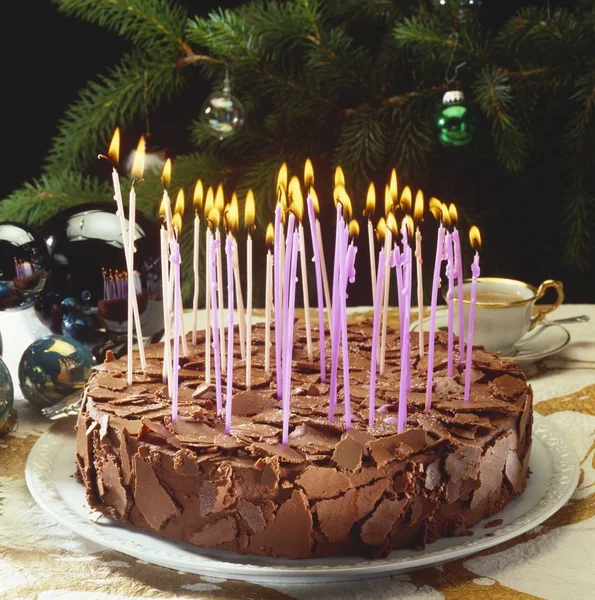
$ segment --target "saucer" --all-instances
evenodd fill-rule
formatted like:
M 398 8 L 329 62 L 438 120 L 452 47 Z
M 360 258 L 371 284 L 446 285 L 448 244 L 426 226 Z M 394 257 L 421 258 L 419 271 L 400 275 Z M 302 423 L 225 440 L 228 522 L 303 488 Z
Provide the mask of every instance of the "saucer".
M 558 324 L 547 324 L 538 326 L 524 336 L 509 350 L 500 354 L 501 358 L 508 359 L 512 359 L 518 362 L 529 362 L 536 361 L 557 353 L 567 346 L 570 341 L 570 334 L 567 329 Z M 442 331 L 447 331 L 448 323 L 448 315 L 446 309 L 437 311 L 436 318 L 436 329 Z M 429 317 L 424 320 L 424 331 L 428 332 L 430 320 Z M 415 321 L 411 327 L 410 331 L 417 331 L 419 321 Z

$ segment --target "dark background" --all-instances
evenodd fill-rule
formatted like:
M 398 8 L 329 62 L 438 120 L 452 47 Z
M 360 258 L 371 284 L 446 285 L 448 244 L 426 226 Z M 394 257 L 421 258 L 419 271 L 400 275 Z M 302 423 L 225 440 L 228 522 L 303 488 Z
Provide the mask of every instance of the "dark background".
M 4 117 L 2 175 L 0 179 L 0 200 L 25 182 L 40 175 L 44 157 L 49 147 L 60 116 L 86 82 L 116 63 L 127 47 L 126 43 L 106 30 L 60 14 L 48 0 L 11 3 L 11 18 L 5 22 L 5 30 L 13 30 L 19 38 L 6 34 L 2 41 Z M 443 196 L 484 211 L 483 223 L 485 247 L 482 252 L 482 274 L 514 277 L 536 284 L 546 278 L 559 278 L 566 282 L 568 301 L 592 302 L 595 297 L 592 278 L 582 278 L 568 272 L 561 259 L 561 237 L 557 221 L 551 217 L 563 186 L 552 187 L 552 172 L 539 176 L 539 152 L 535 151 L 536 165 L 526 179 L 504 176 L 498 185 L 500 194 L 513 194 L 518 200 L 518 214 L 500 214 L 497 205 L 482 206 L 482 172 L 475 167 L 470 169 L 469 153 L 461 152 L 442 166 L 443 171 L 434 175 L 442 182 Z M 150 119 L 153 138 L 168 140 L 168 154 L 174 156 L 189 149 L 186 139 L 186 124 L 195 115 L 212 86 L 197 79 L 188 88 L 175 110 L 165 108 Z M 483 23 L 496 27 L 508 18 L 519 6 L 528 3 L 497 0 L 482 0 L 480 14 Z M 202 1 L 182 2 L 191 14 L 206 14 L 216 6 L 229 7 L 242 3 L 235 1 L 214 2 Z M 525 209 L 524 197 L 528 194 L 544 197 L 544 212 Z M 486 150 L 485 168 L 488 172 L 493 158 Z M 552 9 L 563 4 L 573 3 L 552 2 Z M 547 5 L 547 1 L 535 1 L 536 5 Z

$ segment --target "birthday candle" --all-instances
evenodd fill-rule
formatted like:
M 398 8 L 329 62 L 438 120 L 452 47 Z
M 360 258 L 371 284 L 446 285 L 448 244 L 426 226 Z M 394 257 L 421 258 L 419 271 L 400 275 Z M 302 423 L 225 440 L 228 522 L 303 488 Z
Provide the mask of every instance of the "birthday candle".
M 266 277 L 265 300 L 265 373 L 270 375 L 270 355 L 271 337 L 270 333 L 271 325 L 272 297 L 273 258 L 271 250 L 274 245 L 274 228 L 272 223 L 268 224 L 266 232 L 267 255 L 266 262 Z
M 317 297 L 318 319 L 319 325 L 320 371 L 322 384 L 326 382 L 326 358 L 325 335 L 323 296 L 323 288 L 321 266 L 321 260 L 315 226 L 316 220 L 314 202 L 311 193 L 307 196 L 307 204 L 313 252 L 313 259 L 315 266 Z
M 233 244 L 230 232 L 226 236 L 226 242 L 225 247 L 227 262 L 227 277 L 228 299 L 228 329 L 227 372 L 226 395 L 226 404 L 225 411 L 226 415 L 225 426 L 225 430 L 226 434 L 230 434 L 231 428 L 232 403 L 233 391 L 233 361 L 234 339 L 234 287 L 233 264 Z
M 447 376 L 453 377 L 453 363 L 454 341 L 454 262 L 452 238 L 451 232 L 447 231 L 445 235 L 445 252 L 447 261 L 446 270 L 446 274 L 448 282 L 448 288 L 446 297 L 448 310 L 447 355 Z
M 200 249 L 200 221 L 199 214 L 202 210 L 203 194 L 203 186 L 200 178 L 195 185 L 193 197 L 193 203 L 195 212 L 194 225 L 193 267 L 194 285 L 193 307 L 192 316 L 192 344 L 196 346 L 197 336 L 197 322 L 199 294 L 199 283 L 200 279 L 199 275 Z
M 375 411 L 375 394 L 376 384 L 377 362 L 378 346 L 380 326 L 380 320 L 382 304 L 380 301 L 381 291 L 383 286 L 384 268 L 379 268 L 377 273 L 376 286 L 376 292 L 375 296 L 377 300 L 374 306 L 371 359 L 370 374 L 369 405 L 369 426 L 374 425 Z M 378 264 L 382 265 L 385 258 L 385 252 L 383 247 L 379 253 Z
M 420 222 L 423 221 L 424 205 L 424 199 L 422 190 L 418 190 L 415 200 L 414 209 L 414 220 L 416 225 L 415 236 L 416 279 L 417 281 L 417 296 L 418 318 L 418 346 L 420 359 L 424 357 L 425 344 L 424 343 L 424 309 L 423 286 L 423 274 L 422 267 L 423 263 L 422 254 L 422 237 L 420 229 Z
M 464 324 L 463 284 L 463 271 L 461 249 L 459 232 L 457 228 L 458 218 L 458 214 L 455 205 L 451 203 L 449 206 L 449 213 L 453 229 L 452 237 L 454 249 L 454 258 L 455 274 L 457 282 L 458 300 L 458 311 L 459 333 L 458 337 L 459 345 L 459 365 L 462 365 L 465 357 Z
M 381 344 L 380 351 L 379 371 L 380 375 L 384 375 L 388 320 L 388 309 L 390 281 L 391 251 L 393 243 L 393 230 L 396 226 L 396 221 L 392 210 L 392 206 L 394 194 L 392 194 L 388 185 L 385 189 L 385 208 L 386 224 L 385 245 L 384 284 L 383 295 Z M 382 268 L 379 264 L 378 268 Z
M 403 288 L 402 292 L 403 298 L 403 309 L 404 317 L 401 335 L 401 373 L 398 412 L 398 427 L 397 432 L 402 433 L 404 429 L 407 417 L 407 399 L 410 388 L 410 332 L 409 332 L 411 309 L 412 256 L 412 252 L 409 243 L 409 235 L 412 234 L 413 225 L 410 216 L 406 215 L 403 220 L 402 230 L 403 246 Z
M 185 208 L 185 200 L 183 188 L 180 188 L 177 195 L 174 211 L 175 213 L 180 215 L 180 221 L 183 216 Z M 183 319 L 182 317 L 179 332 L 182 348 L 182 356 L 189 356 L 188 344 Z M 184 312 L 181 296 L 180 294 L 177 307 L 182 316 Z
M 374 307 L 376 303 L 376 293 L 375 289 L 376 279 L 376 270 L 374 244 L 374 234 L 372 220 L 375 210 L 376 197 L 374 184 L 371 182 L 368 189 L 364 214 L 367 218 L 368 243 L 369 247 L 370 273 L 371 279 L 372 301 Z
M 182 219 L 180 214 L 176 213 L 173 218 L 172 223 L 174 234 L 174 240 L 170 242 L 170 261 L 172 265 L 174 288 L 174 334 L 173 355 L 172 378 L 171 390 L 172 410 L 171 418 L 174 423 L 177 419 L 178 411 L 179 377 L 180 333 L 182 317 L 181 307 L 181 293 L 180 270 L 181 259 L 179 249 L 179 245 L 176 240 L 181 228 Z
M 164 326 L 164 343 L 163 366 L 162 378 L 163 382 L 168 384 L 168 394 L 171 398 L 171 369 L 172 365 L 171 358 L 171 333 L 170 329 L 171 325 L 171 318 L 169 306 L 169 298 L 167 293 L 165 293 L 165 285 L 162 285 L 163 310 Z M 162 281 L 166 282 L 169 278 L 168 255 L 168 235 L 163 225 L 160 230 Z
M 221 359 L 221 364 L 224 365 L 226 361 L 225 339 L 224 322 L 224 294 L 223 285 L 222 262 L 221 237 L 219 227 L 215 229 L 215 236 L 216 240 L 219 244 L 219 250 L 217 253 L 217 279 L 218 285 L 217 289 L 218 305 L 218 312 L 219 344 Z M 221 217 L 223 217 L 225 207 L 223 187 L 222 184 L 219 184 L 215 193 L 215 197 L 214 204 Z
M 468 324 L 468 330 L 465 373 L 465 385 L 464 398 L 465 402 L 469 402 L 470 398 L 471 374 L 473 342 L 474 322 L 476 299 L 477 280 L 480 275 L 479 256 L 479 250 L 481 246 L 481 236 L 479 230 L 476 226 L 472 226 L 469 232 L 469 236 L 472 248 L 476 250 L 472 266 L 472 277 Z
M 426 405 L 426 410 L 430 410 L 431 406 L 433 379 L 436 313 L 438 292 L 441 282 L 441 276 L 440 271 L 443 258 L 445 229 L 442 224 L 442 204 L 437 200 L 433 198 L 430 201 L 430 209 L 435 218 L 440 220 L 440 224 L 438 230 L 433 280 L 431 300 L 431 310 L 429 334 L 429 340 L 427 368 Z
M 238 326 L 239 333 L 241 358 L 245 360 L 246 328 L 246 321 L 239 265 L 239 255 L 237 241 L 235 235 L 239 229 L 239 211 L 237 195 L 234 191 L 232 195 L 231 204 L 230 206 L 233 212 L 234 220 L 234 227 L 232 233 L 232 244 L 233 248 L 232 265 L 233 273 L 235 281 L 235 296 L 237 303 L 237 308 L 239 325 Z
M 281 246 L 281 217 L 282 207 L 280 203 L 277 203 L 275 214 L 274 237 L 274 298 L 275 320 L 275 340 L 276 364 L 277 398 L 281 400 L 282 394 L 282 314 L 281 283 L 281 274 L 282 270 L 280 246 Z
M 288 294 L 289 298 L 288 309 L 289 314 L 287 320 L 288 324 L 286 334 L 286 340 L 285 353 L 283 361 L 284 373 L 283 380 L 284 386 L 282 402 L 283 410 L 283 420 L 282 443 L 286 444 L 288 443 L 291 391 L 292 356 L 293 348 L 294 315 L 295 307 L 295 297 L 297 262 L 297 255 L 300 247 L 299 232 L 295 231 L 293 234 L 293 238 L 291 246 L 291 267 L 288 284 L 289 288 Z
M 217 258 L 220 242 L 217 241 L 212 232 L 210 232 L 210 258 L 211 300 L 211 322 L 213 342 L 215 369 L 216 399 L 216 412 L 219 416 L 222 410 L 221 371 L 221 358 L 219 346 L 220 342 L 218 327 L 218 314 L 219 310 L 218 303 L 218 289 L 219 283 L 217 277 Z M 213 209 L 210 214 L 210 220 L 213 227 L 218 227 L 219 218 L 219 214 L 217 210 Z
M 253 291 L 253 278 L 252 239 L 252 231 L 254 230 L 255 210 L 255 201 L 253 192 L 250 189 L 247 194 L 245 205 L 245 215 L 244 220 L 247 231 L 246 252 L 247 280 L 247 308 L 246 337 L 246 348 L 245 352 L 246 360 L 246 388 L 251 390 L 251 373 L 252 351 L 252 313 Z M 267 249 L 266 283 L 267 287 L 266 297 L 268 298 L 270 283 L 268 278 L 269 274 L 269 253 Z M 268 303 L 266 303 L 266 308 L 268 311 Z

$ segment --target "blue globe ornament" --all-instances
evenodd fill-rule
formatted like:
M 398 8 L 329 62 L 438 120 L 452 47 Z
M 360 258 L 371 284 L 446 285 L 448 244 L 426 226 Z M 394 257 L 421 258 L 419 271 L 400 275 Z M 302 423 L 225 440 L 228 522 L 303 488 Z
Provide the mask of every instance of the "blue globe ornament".
M 44 240 L 30 228 L 20 223 L 4 222 L 0 224 L 0 310 L 20 310 L 30 307 L 41 294 L 44 288 L 48 275 L 50 260 Z
M 51 272 L 43 293 L 35 305 L 38 318 L 51 329 L 52 333 L 70 336 L 86 345 L 98 362 L 102 362 L 108 349 L 118 356 L 126 352 L 128 288 L 128 277 L 119 217 L 116 213 L 116 203 L 87 203 L 66 209 L 51 219 L 43 226 L 41 233 L 47 244 L 52 262 Z M 159 340 L 163 332 L 163 316 L 161 300 L 160 248 L 158 226 L 146 216 L 137 212 L 136 219 L 134 265 L 133 275 L 143 334 L 142 343 L 147 344 Z
M 2 359 L 0 357 L 0 437 L 13 430 L 16 424 L 16 412 L 13 407 L 14 395 L 14 389 L 12 379 L 9 371 Z
M 89 378 L 94 363 L 93 357 L 88 349 L 73 338 L 59 335 L 51 335 L 36 340 L 26 349 L 21 358 L 18 369 L 19 382 L 22 394 L 33 405 L 38 408 L 44 408 L 55 404 L 67 396 L 83 388 Z

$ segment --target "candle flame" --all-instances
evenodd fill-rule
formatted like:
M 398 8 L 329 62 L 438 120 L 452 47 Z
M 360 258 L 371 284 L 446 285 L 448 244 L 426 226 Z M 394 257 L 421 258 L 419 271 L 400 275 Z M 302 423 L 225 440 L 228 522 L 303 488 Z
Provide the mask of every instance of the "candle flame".
M 442 204 L 437 198 L 433 197 L 429 201 L 429 209 L 432 214 L 437 221 L 442 222 Z
M 386 222 L 384 217 L 381 217 L 378 222 L 376 228 L 376 232 L 377 238 L 380 243 L 383 243 L 386 235 Z
M 217 229 L 219 228 L 220 220 L 220 213 L 218 209 L 214 206 L 213 205 L 208 214 L 208 220 L 209 224 L 213 229 Z
M 204 213 L 207 220 L 211 211 L 214 205 L 214 194 L 213 189 L 210 185 L 206 193 L 204 209 Z
M 371 218 L 375 211 L 376 200 L 376 196 L 375 187 L 373 182 L 371 182 L 368 188 L 365 209 L 364 214 L 369 218 Z
M 398 234 L 398 227 L 397 220 L 394 213 L 390 211 L 386 219 L 386 225 L 387 229 L 391 231 L 392 235 L 396 237 Z
M 172 166 L 172 162 L 170 158 L 167 158 L 162 171 L 161 180 L 164 186 L 168 186 L 170 182 L 171 178 Z
M 204 191 L 202 181 L 198 179 L 195 186 L 193 196 L 193 204 L 196 215 L 201 211 L 203 203 Z
M 309 194 L 312 199 L 314 210 L 316 216 L 319 216 L 320 212 L 320 206 L 318 197 L 313 187 L 310 190 Z
M 221 215 L 223 213 L 225 204 L 223 187 L 221 183 L 220 183 L 217 188 L 215 195 L 214 205 Z
M 442 216 L 442 222 L 447 228 L 451 228 L 451 223 L 449 211 L 447 205 L 443 202 L 441 206 Z
M 287 210 L 287 199 L 286 188 L 279 188 L 278 192 L 278 203 L 281 205 L 282 209 L 282 218 L 284 217 L 283 216 Z
M 343 215 L 346 220 L 351 219 L 352 213 L 352 207 L 351 200 L 344 186 L 340 185 L 335 187 L 334 196 L 335 204 L 341 203 Z
M 398 183 L 396 170 L 393 168 L 391 172 L 390 180 L 389 185 L 390 194 L 392 199 L 393 204 L 398 202 Z
M 239 205 L 237 196 L 236 192 L 233 192 L 230 203 L 225 207 L 224 216 L 224 222 L 227 232 L 235 233 L 239 228 Z
M 184 191 L 181 187 L 178 192 L 175 204 L 174 213 L 183 216 L 185 208 L 185 198 Z
M 359 237 L 360 231 L 360 227 L 358 222 L 354 219 L 352 219 L 349 223 L 349 234 L 352 239 L 356 239 Z
M 417 191 L 414 206 L 414 219 L 416 223 L 423 221 L 424 207 L 424 197 L 421 189 Z
M 413 237 L 414 233 L 414 225 L 413 220 L 410 215 L 405 215 L 404 219 L 403 220 L 402 225 L 406 227 L 409 238 L 410 239 Z
M 458 212 L 455 205 L 451 203 L 448 208 L 450 219 L 451 222 L 453 227 L 456 227 L 458 223 Z
M 281 189 L 285 190 L 287 188 L 288 172 L 287 164 L 284 162 L 281 166 L 278 173 L 277 180 L 277 190 Z
M 113 161 L 114 164 L 118 164 L 119 160 L 120 140 L 120 130 L 118 126 L 114 132 L 109 148 L 108 153 L 109 158 Z
M 181 232 L 182 226 L 182 216 L 180 213 L 176 212 L 172 218 L 172 228 L 179 233 Z
M 393 201 L 389 186 L 387 185 L 385 186 L 384 205 L 384 210 L 385 218 L 389 216 L 387 215 L 392 211 Z
M 159 212 L 159 216 L 163 219 L 165 219 L 166 213 L 166 203 L 168 199 L 168 198 L 164 192 L 160 206 Z
M 344 173 L 341 166 L 338 165 L 335 170 L 334 179 L 334 183 L 335 187 L 340 186 L 346 187 L 345 186 L 345 178 Z
M 142 178 L 144 170 L 145 160 L 145 149 L 146 145 L 144 136 L 140 137 L 135 154 L 135 155 L 131 172 L 131 176 L 134 178 Z
M 293 176 L 290 181 L 288 190 L 290 202 L 290 210 L 292 210 L 297 218 L 301 222 L 303 215 L 304 206 L 303 197 L 299 180 L 296 176 Z
M 400 205 L 403 210 L 408 213 L 411 212 L 412 204 L 412 194 L 411 190 L 409 186 L 405 186 L 401 195 Z
M 255 199 L 253 191 L 249 188 L 246 198 L 245 203 L 245 207 L 244 222 L 247 230 L 250 231 L 253 229 L 255 221 Z
M 304 171 L 304 184 L 307 189 L 314 185 L 314 174 L 313 165 L 310 159 L 308 157 L 305 162 Z
M 479 230 L 474 224 L 469 231 L 469 235 L 470 243 L 473 249 L 477 251 L 481 248 L 481 235 Z
M 269 249 L 272 249 L 274 242 L 274 228 L 273 223 L 269 223 L 267 226 L 266 233 L 265 237 L 266 243 Z

